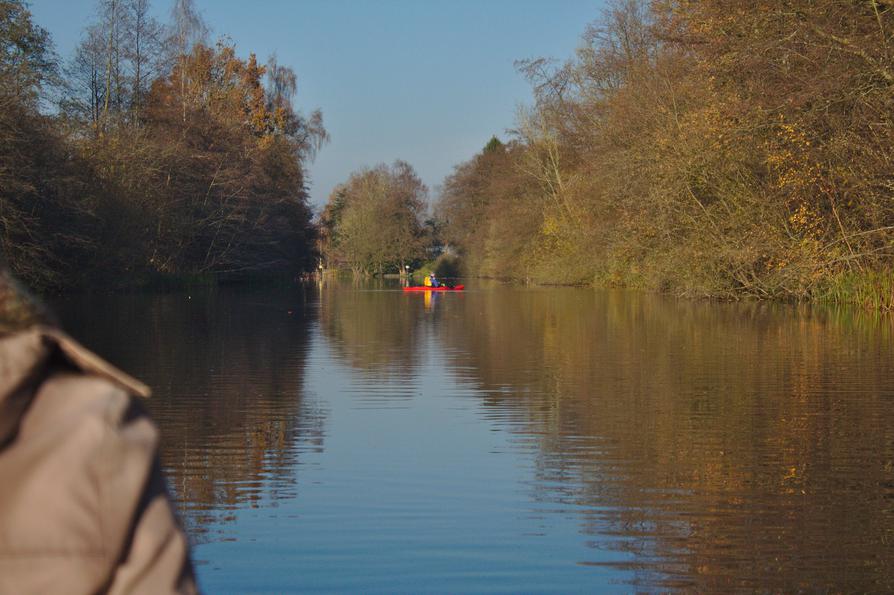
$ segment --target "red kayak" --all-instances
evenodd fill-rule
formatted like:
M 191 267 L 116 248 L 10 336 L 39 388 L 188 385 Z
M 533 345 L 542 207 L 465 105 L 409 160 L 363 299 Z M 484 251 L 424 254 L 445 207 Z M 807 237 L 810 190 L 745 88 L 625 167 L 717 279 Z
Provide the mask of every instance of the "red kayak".
M 417 286 L 411 286 L 403 287 L 403 291 L 461 291 L 464 289 L 464 285 L 456 285 L 458 286 L 450 287 L 441 286 L 437 287 Z

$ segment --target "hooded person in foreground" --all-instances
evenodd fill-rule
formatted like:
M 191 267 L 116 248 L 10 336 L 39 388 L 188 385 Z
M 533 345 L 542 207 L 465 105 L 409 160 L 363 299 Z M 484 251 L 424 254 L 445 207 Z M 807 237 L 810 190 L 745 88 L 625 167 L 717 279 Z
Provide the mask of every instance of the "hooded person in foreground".
M 0 594 L 192 593 L 196 591 L 186 538 L 175 517 L 157 458 L 158 432 L 134 397 L 148 397 L 148 388 L 97 357 L 55 327 L 44 310 L 21 289 L 0 262 Z

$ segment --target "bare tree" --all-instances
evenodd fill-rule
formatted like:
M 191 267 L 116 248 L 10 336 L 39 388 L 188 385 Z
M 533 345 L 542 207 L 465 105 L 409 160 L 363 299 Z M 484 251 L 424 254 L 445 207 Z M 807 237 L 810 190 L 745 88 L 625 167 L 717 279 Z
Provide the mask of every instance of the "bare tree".
M 292 102 L 297 90 L 297 76 L 292 68 L 279 64 L 275 53 L 268 59 L 267 70 L 267 93 L 271 104 L 275 107 L 291 106 Z
M 188 84 L 187 77 L 187 64 L 193 45 L 205 42 L 209 29 L 195 6 L 194 0 L 175 0 L 171 13 L 172 20 L 171 31 L 171 48 L 177 53 L 172 62 L 179 64 L 179 79 L 183 122 L 187 120 L 187 88 Z
M 76 49 L 74 57 L 67 67 L 68 93 L 63 105 L 66 111 L 76 119 L 88 121 L 94 129 L 98 128 L 107 90 L 102 72 L 105 65 L 105 43 L 101 27 L 92 24 L 85 32 L 85 36 Z
M 100 0 L 99 7 L 104 35 L 106 40 L 105 71 L 105 84 L 106 92 L 104 98 L 102 113 L 103 126 L 107 124 L 110 110 L 114 100 L 114 108 L 117 112 L 123 103 L 121 96 L 122 87 L 121 76 L 121 40 L 122 36 L 124 12 L 121 5 L 121 0 Z
M 66 111 L 91 122 L 96 129 L 108 127 L 112 116 L 117 123 L 138 118 L 151 80 L 159 75 L 163 62 L 161 54 L 163 33 L 162 26 L 149 14 L 150 0 L 100 0 L 97 6 L 98 20 L 87 29 L 67 70 L 71 85 L 65 103 Z
M 126 0 L 127 30 L 124 53 L 129 62 L 132 75 L 131 84 L 131 109 L 135 118 L 139 117 L 149 87 L 148 82 L 160 74 L 163 63 L 161 58 L 163 45 L 163 29 L 159 22 L 152 17 L 149 11 L 151 0 Z

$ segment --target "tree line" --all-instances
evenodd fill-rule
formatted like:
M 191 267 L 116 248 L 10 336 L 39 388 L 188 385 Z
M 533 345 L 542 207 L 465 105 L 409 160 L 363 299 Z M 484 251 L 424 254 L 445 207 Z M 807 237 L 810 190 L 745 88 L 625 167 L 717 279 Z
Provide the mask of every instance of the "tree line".
M 549 282 L 612 285 L 668 290 L 694 296 L 823 297 L 894 305 L 890 268 L 894 239 L 894 7 L 878 0 L 838 0 L 729 2 L 722 0 L 619 0 L 585 30 L 575 56 L 561 62 L 538 59 L 517 64 L 533 85 L 535 104 L 521 112 L 508 143 L 495 140 L 446 179 L 437 210 L 446 241 L 460 249 L 468 274 Z
M 162 277 L 202 275 L 232 277 L 271 272 L 298 272 L 312 265 L 316 235 L 308 202 L 306 164 L 328 137 L 318 110 L 305 117 L 294 108 L 297 74 L 274 57 L 262 64 L 253 53 L 241 59 L 231 41 L 208 42 L 208 29 L 191 0 L 175 0 L 169 24 L 160 23 L 151 16 L 149 0 L 99 0 L 96 21 L 87 28 L 74 56 L 65 62 L 56 57 L 49 34 L 33 21 L 24 0 L 0 0 L 0 245 L 10 268 L 33 286 L 45 288 L 130 284 Z

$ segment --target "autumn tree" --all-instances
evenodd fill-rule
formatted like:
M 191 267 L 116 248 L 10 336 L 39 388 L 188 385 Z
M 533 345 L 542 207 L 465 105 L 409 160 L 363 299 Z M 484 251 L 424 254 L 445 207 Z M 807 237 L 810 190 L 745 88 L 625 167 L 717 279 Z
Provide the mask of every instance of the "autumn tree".
M 246 61 L 238 58 L 232 45 L 221 43 L 214 49 L 197 43 L 189 57 L 177 63 L 169 75 L 156 79 L 148 96 L 142 118 L 144 125 L 139 134 L 128 137 L 140 143 L 130 148 L 142 153 L 134 160 L 110 141 L 101 146 L 103 162 L 119 164 L 109 182 L 117 187 L 124 185 L 130 199 L 126 205 L 154 223 L 142 231 L 143 260 L 139 266 L 162 273 L 192 272 L 234 275 L 273 270 L 299 270 L 307 265 L 313 239 L 305 182 L 304 164 L 327 138 L 318 111 L 306 119 L 293 108 L 290 98 L 271 99 L 263 83 L 266 70 L 252 54 Z M 183 121 L 183 105 L 187 105 L 187 126 Z
M 57 63 L 48 34 L 33 22 L 26 4 L 19 0 L 0 0 L 0 250 L 14 272 L 32 285 L 38 287 L 56 286 L 61 280 L 60 271 L 68 271 L 69 276 L 79 274 L 74 264 L 93 248 L 95 230 L 91 194 L 83 162 L 75 155 L 71 155 L 52 118 L 39 113 L 40 104 L 47 103 L 49 87 L 58 81 Z
M 0 245 L 11 267 L 33 285 L 46 288 L 102 283 L 114 286 L 147 282 L 158 276 L 208 275 L 231 278 L 261 273 L 296 273 L 309 267 L 316 239 L 307 202 L 306 164 L 328 138 L 319 110 L 305 116 L 294 107 L 298 80 L 292 69 L 271 59 L 267 67 L 253 55 L 240 59 L 231 43 L 204 44 L 206 29 L 191 0 L 175 2 L 172 27 L 166 28 L 152 18 L 148 0 L 99 0 L 96 16 L 64 72 L 63 86 L 48 34 L 33 23 L 23 0 L 0 0 Z M 59 113 L 49 113 L 54 98 L 61 97 Z
M 777 253 L 758 261 L 755 273 L 790 292 L 809 293 L 820 288 L 823 281 L 842 272 L 857 272 L 885 267 L 892 252 L 891 169 L 890 155 L 894 139 L 894 104 L 891 92 L 894 81 L 894 57 L 890 52 L 894 39 L 894 12 L 890 5 L 872 0 L 842 4 L 831 0 L 804 4 L 792 9 L 766 1 L 731 10 L 724 2 L 687 3 L 666 7 L 668 27 L 687 47 L 698 48 L 699 68 L 704 78 L 738 100 L 719 107 L 735 129 L 751 136 L 753 148 L 763 159 L 763 169 L 753 191 L 774 199 L 771 206 L 778 215 L 776 226 L 784 236 Z
M 425 236 L 422 219 L 424 214 L 427 189 L 410 164 L 397 160 L 392 166 L 381 165 L 353 173 L 348 180 L 334 190 L 322 216 L 322 230 L 325 255 L 331 263 L 343 263 L 357 273 L 368 274 L 381 274 L 390 269 L 402 270 L 405 265 L 424 256 Z
M 585 30 L 576 54 L 564 62 L 538 59 L 518 63 L 534 89 L 534 104 L 520 111 L 514 136 L 511 168 L 487 169 L 484 154 L 461 166 L 446 182 L 441 210 L 447 218 L 446 232 L 463 248 L 470 270 L 493 275 L 493 254 L 507 255 L 499 269 L 543 281 L 613 284 L 668 290 L 690 295 L 784 297 L 824 296 L 839 278 L 873 279 L 872 272 L 884 276 L 894 247 L 890 157 L 894 143 L 894 106 L 891 99 L 894 8 L 874 0 L 846 3 L 831 0 L 807 3 L 617 0 Z M 510 228 L 524 217 L 531 221 L 525 245 L 515 246 L 512 233 L 492 234 L 487 229 Z M 524 182 L 511 200 L 500 201 L 490 186 L 519 176 Z M 482 204 L 490 205 L 485 225 L 465 213 L 480 213 Z
M 505 144 L 493 136 L 480 153 L 467 162 L 457 166 L 452 174 L 446 178 L 435 211 L 436 218 L 441 223 L 444 240 L 460 252 L 467 274 L 504 278 L 525 276 L 526 250 L 537 231 L 541 218 L 538 198 L 529 191 L 529 185 L 516 164 L 523 151 L 518 143 Z

